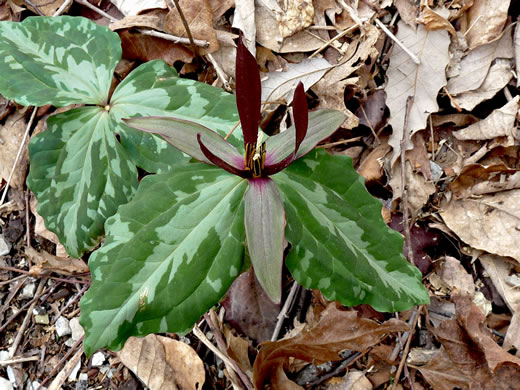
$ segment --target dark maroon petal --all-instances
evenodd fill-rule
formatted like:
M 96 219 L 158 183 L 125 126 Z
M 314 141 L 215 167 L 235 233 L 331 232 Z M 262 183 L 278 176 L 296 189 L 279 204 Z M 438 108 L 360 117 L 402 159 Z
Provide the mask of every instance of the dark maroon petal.
M 235 77 L 236 83 L 236 101 L 243 132 L 244 145 L 248 143 L 253 144 L 257 143 L 258 128 L 261 117 L 261 85 L 259 72 L 255 57 L 249 51 L 242 41 L 242 36 L 241 34 L 238 43 L 236 61 L 236 73 Z
M 293 106 L 293 113 L 295 125 L 296 133 L 295 149 L 294 154 L 296 154 L 307 133 L 308 123 L 308 106 L 303 85 L 301 81 L 297 86 L 294 94 L 292 108 Z
M 197 133 L 197 140 L 199 144 L 201 150 L 204 155 L 210 162 L 219 167 L 231 173 L 244 178 L 249 178 L 251 175 L 249 171 L 244 170 L 240 170 L 233 166 L 211 152 L 203 143 L 201 139 L 201 133 Z
M 275 174 L 286 168 L 288 166 L 295 160 L 295 153 L 291 153 L 290 155 L 285 158 L 281 161 L 272 165 L 264 166 L 264 168 L 262 171 L 263 175 L 261 176 L 270 176 Z

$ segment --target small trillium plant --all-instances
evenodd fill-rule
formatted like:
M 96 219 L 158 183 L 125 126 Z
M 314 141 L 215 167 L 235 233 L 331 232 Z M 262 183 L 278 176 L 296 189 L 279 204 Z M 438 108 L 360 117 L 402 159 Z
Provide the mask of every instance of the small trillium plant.
M 266 292 L 275 303 L 279 303 L 281 298 L 281 280 L 284 244 L 285 214 L 280 195 L 275 182 L 269 177 L 281 171 L 294 161 L 310 151 L 321 141 L 329 136 L 335 131 L 345 118 L 342 113 L 331 111 L 330 126 L 313 126 L 306 143 L 300 148 L 306 139 L 308 127 L 308 108 L 303 85 L 299 83 L 294 93 L 293 104 L 294 131 L 287 131 L 262 142 L 258 129 L 261 118 L 261 85 L 260 76 L 255 59 L 240 39 L 237 50 L 236 73 L 236 92 L 237 106 L 242 128 L 245 152 L 242 156 L 239 150 L 214 131 L 195 123 L 173 118 L 155 117 L 136 118 L 124 120 L 128 126 L 145 131 L 161 135 L 172 145 L 187 154 L 203 162 L 214 165 L 247 180 L 248 184 L 244 197 L 245 215 L 244 222 L 247 245 L 256 276 Z
M 421 282 L 421 273 L 402 256 L 402 236 L 387 227 L 381 216 L 381 203 L 369 195 L 362 178 L 354 171 L 350 157 L 332 156 L 322 150 L 312 150 L 317 144 L 332 135 L 345 119 L 345 114 L 332 110 L 308 111 L 303 85 L 297 85 L 292 105 L 294 124 L 285 131 L 265 139 L 259 131 L 261 100 L 261 85 L 256 60 L 239 40 L 236 67 L 236 103 L 244 140 L 227 140 L 208 126 L 181 117 L 149 116 L 123 120 L 130 127 L 160 136 L 175 148 L 198 160 L 173 164 L 169 171 L 143 177 L 133 198 L 105 223 L 105 243 L 88 258 L 93 282 L 81 302 L 81 322 L 86 332 L 84 345 L 87 355 L 102 347 L 120 349 L 128 337 L 157 332 L 186 332 L 209 309 L 223 297 L 233 281 L 246 266 L 246 247 L 258 280 L 273 302 L 281 302 L 281 274 L 284 261 L 295 280 L 305 287 L 319 289 L 326 298 L 351 306 L 366 303 L 381 311 L 400 311 L 428 301 L 428 295 Z M 195 116 L 197 110 L 218 114 L 219 105 L 208 99 L 202 106 L 191 106 Z M 285 243 L 291 244 L 284 260 Z

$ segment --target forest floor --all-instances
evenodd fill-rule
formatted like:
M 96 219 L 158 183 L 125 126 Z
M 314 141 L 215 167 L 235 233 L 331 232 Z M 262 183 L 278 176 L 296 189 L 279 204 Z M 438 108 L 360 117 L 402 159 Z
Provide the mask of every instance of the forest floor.
M 41 0 L 0 2 L 0 20 L 18 22 L 31 15 L 54 16 L 56 12 L 86 17 L 119 33 L 124 57 L 115 71 L 118 81 L 139 64 L 160 57 L 186 77 L 234 91 L 237 25 L 256 50 L 257 64 L 274 91 L 269 100 L 278 102 L 304 78 L 310 110 L 332 108 L 348 115 L 344 125 L 322 145 L 330 153 L 350 156 L 370 193 L 381 200 L 383 219 L 405 237 L 404 255 L 421 270 L 431 303 L 397 313 L 380 313 L 365 305 L 348 309 L 296 284 L 288 274 L 284 278 L 282 304 L 272 304 L 249 272 L 240 276 L 231 288 L 227 301 L 205 314 L 193 332 L 181 337 L 174 334 L 148 335 L 144 344 L 130 346 L 124 359 L 119 352 L 101 350 L 88 359 L 82 349 L 84 333 L 79 322 L 81 298 L 90 285 L 88 258 L 70 259 L 55 234 L 47 230 L 36 210 L 37 200 L 25 183 L 30 164 L 24 132 L 28 127 L 30 136 L 45 129 L 46 118 L 57 110 L 51 106 L 39 107 L 32 127 L 28 126 L 31 110 L 0 97 L 0 389 L 252 389 L 253 374 L 263 376 L 273 389 L 520 389 L 520 196 L 519 107 L 520 27 L 516 23 L 520 10 L 520 2 L 513 0 L 239 0 L 180 0 L 193 37 L 210 45 L 196 48 L 142 33 L 144 28 L 186 38 L 186 32 L 171 1 L 89 1 Z M 263 115 L 262 128 L 269 133 L 286 120 L 286 104 L 275 104 Z M 297 358 L 305 347 L 313 347 L 313 364 Z M 406 323 L 409 331 L 396 330 L 391 327 Z M 262 344 L 273 338 L 285 344 Z M 170 340 L 180 341 L 171 352 Z M 263 347 L 262 362 L 255 362 Z M 336 351 L 337 358 L 330 360 L 330 351 Z

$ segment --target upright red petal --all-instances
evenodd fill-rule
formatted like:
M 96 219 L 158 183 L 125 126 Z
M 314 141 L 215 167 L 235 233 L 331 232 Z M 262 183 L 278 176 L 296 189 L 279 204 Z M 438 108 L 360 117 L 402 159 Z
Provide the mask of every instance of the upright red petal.
M 259 123 L 261 118 L 261 88 L 260 75 L 255 57 L 249 51 L 242 41 L 242 36 L 240 35 L 237 49 L 236 66 L 236 73 L 235 77 L 236 83 L 236 98 L 239 115 L 243 131 L 244 145 L 248 144 L 255 144 L 257 140 Z
M 297 86 L 294 94 L 292 106 L 296 132 L 295 149 L 294 154 L 296 154 L 299 148 L 307 133 L 308 123 L 308 106 L 303 85 L 301 81 Z

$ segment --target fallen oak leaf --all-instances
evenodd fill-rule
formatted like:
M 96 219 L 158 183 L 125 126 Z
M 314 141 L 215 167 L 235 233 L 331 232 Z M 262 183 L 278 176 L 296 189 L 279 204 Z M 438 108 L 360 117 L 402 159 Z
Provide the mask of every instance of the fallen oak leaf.
M 25 253 L 31 261 L 36 264 L 30 268 L 29 272 L 34 275 L 38 275 L 45 271 L 55 272 L 56 273 L 66 275 L 70 275 L 82 273 L 88 273 L 89 269 L 87 265 L 83 260 L 67 257 L 61 257 L 53 255 L 45 251 L 40 252 L 31 247 L 25 248 Z
M 170 389 L 175 390 L 189 390 L 202 389 L 205 379 L 205 374 L 203 362 L 192 347 L 182 342 L 165 337 L 151 334 L 144 338 L 130 337 L 125 344 L 124 348 L 118 354 L 122 363 L 139 377 L 144 384 L 152 390 Z
M 254 363 L 254 378 L 255 388 L 262 389 L 270 377 L 273 388 L 288 388 L 285 382 L 285 387 L 280 387 L 281 383 L 274 383 L 279 380 L 284 381 L 282 372 L 288 365 L 290 357 L 317 364 L 329 361 L 341 360 L 339 352 L 346 349 L 357 351 L 364 351 L 378 343 L 383 335 L 390 333 L 409 330 L 408 325 L 400 320 L 392 319 L 380 324 L 369 319 L 359 318 L 357 311 L 342 311 L 336 308 L 336 303 L 331 303 L 324 311 L 317 325 L 310 330 L 305 330 L 295 337 L 275 342 L 267 342 L 263 344 Z

